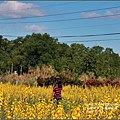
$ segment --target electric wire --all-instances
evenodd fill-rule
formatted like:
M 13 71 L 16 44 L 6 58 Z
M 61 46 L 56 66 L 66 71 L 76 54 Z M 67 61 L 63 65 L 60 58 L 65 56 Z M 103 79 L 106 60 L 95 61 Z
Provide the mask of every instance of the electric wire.
M 91 42 L 104 41 L 119 41 L 120 39 L 120 38 L 118 39 L 98 39 L 92 40 L 94 39 L 88 40 L 84 40 L 72 41 L 66 41 L 63 43 L 71 43 L 84 42 Z
M 120 24 L 120 23 L 111 23 L 107 24 L 99 24 L 95 25 L 81 26 L 74 26 L 70 27 L 56 28 L 46 29 L 46 31 L 52 31 L 57 30 L 70 29 L 79 29 L 86 28 L 90 27 L 88 28 L 93 27 L 101 27 L 105 26 L 103 27 L 107 26 L 116 25 Z M 11 31 L 13 32 L 9 31 L 9 32 L 7 30 L 7 33 L 12 33 L 19 32 L 27 32 L 26 30 L 22 30 L 20 31 Z M 29 32 L 31 31 L 27 31 Z
M 55 38 L 67 38 L 80 37 L 89 37 L 102 36 L 107 36 L 111 35 L 109 36 L 114 35 L 119 35 L 120 33 L 120 32 L 116 33 L 118 32 L 114 33 L 107 33 L 97 34 L 93 34 L 83 35 L 79 36 L 81 35 L 71 36 L 52 36 Z
M 87 17 L 79 18 L 65 19 L 52 20 L 40 21 L 28 22 L 29 21 L 25 22 L 17 22 L 20 23 L 38 23 L 51 22 L 60 22 L 73 21 L 87 19 L 91 19 L 100 18 L 109 17 L 120 16 L 120 14 L 114 14 L 112 15 L 105 15 L 101 16 Z M 7 22 L 5 23 L 0 23 L 3 24 L 11 24 L 11 22 Z
M 115 32 L 117 33 L 108 33 L 96 34 L 92 34 L 82 35 L 68 36 L 51 36 L 54 38 L 67 38 L 80 37 L 89 37 L 102 36 L 107 36 L 120 35 L 120 32 Z M 3 35 L 1 36 L 12 37 L 24 37 L 26 36 L 21 36 L 19 35 L 15 36 L 9 35 Z
M 101 42 L 110 41 L 120 41 L 120 38 L 116 39 L 96 39 L 92 40 L 94 39 L 88 40 L 79 40 L 75 41 L 77 40 L 73 41 L 74 40 L 70 41 L 65 41 L 62 43 L 75 43 L 80 42 L 78 43 L 83 42 L 98 42 L 103 41 Z M 19 36 L 14 36 L 6 35 L 4 36 L 11 37 L 17 37 Z M 19 37 L 21 37 L 20 35 Z
M 99 11 L 109 9 L 119 8 L 120 6 L 114 6 L 116 7 L 112 7 L 102 8 L 89 10 L 78 11 L 74 12 L 61 13 L 57 14 L 46 15 L 40 16 L 42 15 L 38 16 L 31 16 L 27 17 L 15 18 L 6 18 L 0 19 L 0 20 L 4 20 L 17 19 L 23 19 L 30 18 L 41 17 L 45 17 L 54 16 L 65 15 L 70 14 L 74 14 L 82 12 L 86 12 Z
M 120 24 L 120 23 L 111 23 L 107 24 L 102 24 L 100 25 L 96 24 L 98 25 L 93 25 L 83 26 L 79 26 L 75 27 L 77 26 L 69 27 L 57 28 L 52 28 L 54 29 L 50 28 L 52 29 L 46 29 L 47 31 L 52 30 L 56 30 L 69 29 L 73 29 L 80 28 L 81 29 L 82 28 L 95 27 L 107 26 L 116 25 Z

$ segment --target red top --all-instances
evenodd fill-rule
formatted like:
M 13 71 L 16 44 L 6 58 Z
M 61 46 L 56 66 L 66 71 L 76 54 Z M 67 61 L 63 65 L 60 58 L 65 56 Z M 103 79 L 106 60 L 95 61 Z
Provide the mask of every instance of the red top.
M 54 94 L 53 95 L 54 98 L 62 98 L 61 94 L 62 88 L 58 88 L 58 86 L 55 86 L 53 89 Z

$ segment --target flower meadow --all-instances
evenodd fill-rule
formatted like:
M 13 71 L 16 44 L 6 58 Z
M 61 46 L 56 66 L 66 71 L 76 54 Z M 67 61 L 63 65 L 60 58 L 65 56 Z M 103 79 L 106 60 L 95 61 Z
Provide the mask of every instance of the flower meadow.
M 33 87 L 22 85 L 12 85 L 8 83 L 4 84 L 0 84 L 0 118 L 3 119 L 113 119 L 120 119 L 120 87 L 107 86 L 95 87 L 88 88 L 88 87 L 84 88 L 76 86 L 63 86 L 62 94 L 63 98 L 59 103 L 58 105 L 57 105 L 55 100 L 51 99 L 52 90 L 52 86 L 46 87 Z

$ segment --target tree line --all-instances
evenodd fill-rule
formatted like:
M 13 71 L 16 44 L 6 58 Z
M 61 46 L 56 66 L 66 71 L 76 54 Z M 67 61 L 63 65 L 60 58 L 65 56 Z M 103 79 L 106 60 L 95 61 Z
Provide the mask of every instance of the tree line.
M 96 78 L 100 76 L 105 77 L 112 79 L 115 78 L 120 77 L 120 56 L 116 53 L 112 50 L 114 49 L 108 48 L 104 49 L 103 47 L 99 46 L 89 47 L 85 47 L 83 44 L 73 43 L 70 46 L 65 43 L 62 43 L 58 42 L 58 39 L 52 37 L 48 34 L 46 33 L 42 34 L 38 33 L 38 34 L 33 33 L 32 35 L 27 35 L 23 38 L 24 37 L 19 37 L 14 40 L 9 40 L 5 38 L 3 38 L 2 34 L 0 37 L 0 73 L 1 75 L 6 73 L 7 72 L 13 73 L 15 71 L 19 72 L 18 73 L 18 74 L 27 73 L 28 71 L 29 66 L 31 66 L 34 68 L 38 67 L 37 66 L 41 67 L 44 65 L 49 66 L 49 65 L 53 67 L 56 71 L 60 72 L 64 69 L 65 70 L 73 71 L 77 75 L 75 76 L 80 75 L 83 73 L 88 74 L 92 71 L 96 77 Z

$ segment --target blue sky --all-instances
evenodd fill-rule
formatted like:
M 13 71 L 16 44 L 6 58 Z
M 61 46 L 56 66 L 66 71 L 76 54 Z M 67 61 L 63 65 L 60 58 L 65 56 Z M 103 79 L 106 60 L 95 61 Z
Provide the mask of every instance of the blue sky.
M 104 48 L 112 48 L 114 52 L 119 54 L 120 56 L 120 34 L 113 35 L 109 35 L 95 36 L 87 37 L 86 35 L 93 35 L 102 34 L 119 33 L 120 31 L 120 2 L 118 1 L 112 2 L 114 1 L 105 1 L 107 2 L 101 1 L 100 2 L 94 1 L 56 1 L 58 2 L 52 1 L 44 1 L 46 2 L 40 1 L 6 1 L 2 2 L 1 0 L 0 5 L 0 34 L 3 35 L 3 38 L 7 38 L 9 40 L 13 40 L 17 38 L 17 36 L 23 36 L 30 35 L 34 32 L 35 33 L 42 33 L 40 34 L 48 33 L 52 37 L 58 38 L 58 41 L 62 43 L 66 43 L 69 45 L 76 42 L 76 43 L 83 44 L 87 47 L 91 47 L 99 45 L 100 46 Z M 68 37 L 60 38 L 57 36 L 83 36 L 85 35 L 85 37 Z M 78 19 L 76 20 L 70 20 L 72 19 Z M 102 16 L 107 16 L 105 17 L 100 17 Z

